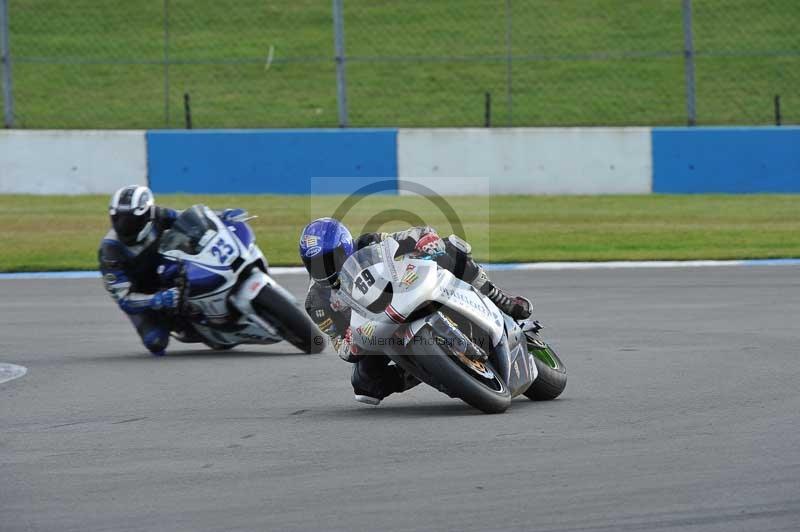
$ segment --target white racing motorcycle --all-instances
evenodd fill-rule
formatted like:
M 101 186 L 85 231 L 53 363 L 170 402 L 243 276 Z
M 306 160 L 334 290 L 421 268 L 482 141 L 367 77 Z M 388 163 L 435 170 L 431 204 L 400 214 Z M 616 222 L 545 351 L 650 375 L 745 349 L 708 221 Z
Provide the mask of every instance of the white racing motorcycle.
M 165 285 L 178 285 L 181 289 L 181 306 L 176 317 L 180 332 L 172 332 L 178 341 L 186 341 L 187 331 L 196 333 L 202 342 L 216 349 L 228 349 L 240 344 L 270 344 L 286 340 L 305 353 L 318 353 L 325 347 L 322 333 L 303 310 L 297 307 L 295 298 L 267 273 L 267 261 L 255 241 L 254 233 L 247 223 L 246 213 L 232 219 L 221 220 L 217 214 L 206 206 L 196 205 L 182 212 L 171 229 L 165 233 L 159 246 L 159 252 L 163 260 L 158 270 Z
M 348 258 L 342 267 L 340 295 L 351 308 L 351 327 L 354 343 L 365 350 L 384 353 L 397 365 L 427 384 L 454 398 L 458 398 L 487 413 L 501 413 L 509 407 L 512 398 L 522 394 L 534 400 L 547 400 L 557 398 L 565 388 L 567 376 L 564 365 L 553 349 L 539 337 L 540 324 L 532 319 L 519 323 L 503 313 L 486 297 L 432 260 L 408 255 L 394 257 L 399 245 L 393 238 L 361 249 Z

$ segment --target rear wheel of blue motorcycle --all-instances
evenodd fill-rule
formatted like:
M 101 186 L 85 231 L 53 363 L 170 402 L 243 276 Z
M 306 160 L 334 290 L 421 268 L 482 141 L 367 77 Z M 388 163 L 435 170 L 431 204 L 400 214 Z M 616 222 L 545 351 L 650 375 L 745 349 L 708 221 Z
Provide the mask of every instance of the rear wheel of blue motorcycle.
M 444 386 L 448 395 L 459 398 L 468 404 L 486 413 L 501 413 L 509 408 L 511 401 L 511 395 L 505 383 L 496 376 L 497 372 L 487 363 L 495 375 L 494 379 L 488 380 L 474 374 L 445 349 L 449 342 L 442 340 L 437 340 L 432 330 L 426 327 L 417 334 L 427 352 L 418 354 L 415 358 L 415 362 L 420 366 L 440 384 Z
M 321 352 L 325 346 L 323 334 L 306 313 L 295 305 L 294 301 L 288 297 L 281 291 L 267 284 L 253 300 L 253 307 L 260 316 L 278 329 L 282 336 L 289 342 L 304 352 L 310 354 L 315 354 Z
M 566 386 L 567 378 L 566 368 L 554 349 L 535 334 L 528 336 L 528 351 L 533 357 L 539 375 L 524 394 L 530 399 L 536 401 L 551 400 L 556 398 L 562 393 Z

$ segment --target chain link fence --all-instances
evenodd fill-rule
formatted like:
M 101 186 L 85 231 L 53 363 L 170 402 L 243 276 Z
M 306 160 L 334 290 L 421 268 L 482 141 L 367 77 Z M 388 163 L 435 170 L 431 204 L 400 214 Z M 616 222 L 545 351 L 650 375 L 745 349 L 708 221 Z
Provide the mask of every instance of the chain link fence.
M 760 124 L 800 122 L 800 5 L 797 0 L 657 0 L 263 0 L 212 1 L 208 0 L 71 0 L 0 0 L 1 43 L 3 94 L 6 126 L 26 128 L 214 128 L 376 126 L 542 126 Z

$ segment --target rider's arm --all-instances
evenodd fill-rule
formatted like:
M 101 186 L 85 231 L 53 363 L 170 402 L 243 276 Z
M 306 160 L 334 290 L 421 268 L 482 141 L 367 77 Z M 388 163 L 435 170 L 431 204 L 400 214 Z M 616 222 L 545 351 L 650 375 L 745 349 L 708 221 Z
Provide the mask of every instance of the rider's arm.
M 413 227 L 407 230 L 393 233 L 385 233 L 376 232 L 363 234 L 356 240 L 356 249 L 360 249 L 372 244 L 381 242 L 390 236 L 399 243 L 399 247 L 395 255 L 403 255 L 414 251 L 418 243 L 427 235 L 436 235 L 436 230 L 429 226 L 420 226 L 418 227 Z
M 380 242 L 391 236 L 400 245 L 394 255 L 396 256 L 405 255 L 415 251 L 435 258 L 442 255 L 446 252 L 446 244 L 437 233 L 435 229 L 429 226 L 417 226 L 404 231 L 389 233 L 367 233 L 360 236 L 357 241 L 356 248 L 360 249 L 368 245 Z
M 160 232 L 171 228 L 177 218 L 180 214 L 180 212 L 170 208 L 156 206 L 155 221 Z
M 103 240 L 99 252 L 99 265 L 105 288 L 123 311 L 128 314 L 136 314 L 149 310 L 157 310 L 176 307 L 178 302 L 178 289 L 171 289 L 151 294 L 136 292 L 132 291 L 132 282 L 125 267 L 124 252 L 120 247 L 119 243 L 113 240 Z
M 160 232 L 172 228 L 176 220 L 183 211 L 157 206 L 156 208 L 155 221 Z M 247 217 L 247 211 L 240 208 L 227 208 L 223 210 L 213 210 L 223 221 L 236 221 L 240 218 Z
M 342 359 L 349 362 L 355 362 L 357 349 L 352 344 L 349 324 L 350 320 L 350 309 L 342 306 L 330 289 L 323 287 L 312 281 L 305 302 L 306 311 L 321 331 L 328 335 L 335 350 Z
M 362 249 L 372 244 L 378 243 L 384 240 L 390 233 L 372 232 L 370 233 L 365 233 L 361 235 L 356 239 L 355 244 L 355 249 L 358 250 Z

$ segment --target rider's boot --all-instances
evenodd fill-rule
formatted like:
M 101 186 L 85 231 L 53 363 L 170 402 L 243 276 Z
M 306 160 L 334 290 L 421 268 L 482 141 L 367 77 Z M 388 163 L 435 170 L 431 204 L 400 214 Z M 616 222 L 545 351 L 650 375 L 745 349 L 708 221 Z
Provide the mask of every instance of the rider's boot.
M 400 393 L 417 385 L 421 382 L 395 365 L 389 365 L 389 360 L 387 356 L 376 354 L 363 354 L 354 365 L 352 379 L 355 400 L 362 403 L 375 406 L 379 405 L 382 400 L 394 393 Z
M 523 320 L 529 318 L 532 313 L 532 302 L 525 297 L 512 295 L 506 293 L 498 287 L 489 279 L 484 270 L 480 267 L 480 272 L 471 284 L 478 289 L 481 293 L 485 295 L 503 312 L 516 320 Z

